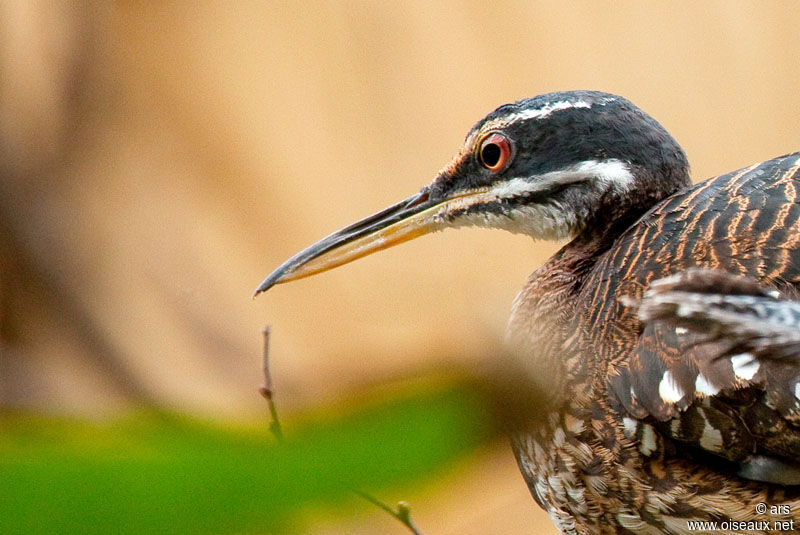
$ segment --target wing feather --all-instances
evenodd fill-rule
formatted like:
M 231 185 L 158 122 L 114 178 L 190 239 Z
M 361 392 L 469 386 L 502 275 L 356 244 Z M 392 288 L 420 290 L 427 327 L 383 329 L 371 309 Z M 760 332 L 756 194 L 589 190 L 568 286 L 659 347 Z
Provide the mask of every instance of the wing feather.
M 638 307 L 638 313 L 645 326 L 628 374 L 640 376 L 641 361 L 659 361 L 663 376 L 674 378 L 676 391 L 686 392 L 679 401 L 644 375 L 632 380 L 634 396 L 644 400 L 650 416 L 666 424 L 659 427 L 667 436 L 739 464 L 739 474 L 745 477 L 785 484 L 800 484 L 800 429 L 797 425 L 800 399 L 800 304 L 774 289 L 762 286 L 755 280 L 709 269 L 691 269 L 655 282 Z M 657 336 L 659 332 L 684 334 L 673 336 Z M 714 386 L 707 389 L 704 380 Z

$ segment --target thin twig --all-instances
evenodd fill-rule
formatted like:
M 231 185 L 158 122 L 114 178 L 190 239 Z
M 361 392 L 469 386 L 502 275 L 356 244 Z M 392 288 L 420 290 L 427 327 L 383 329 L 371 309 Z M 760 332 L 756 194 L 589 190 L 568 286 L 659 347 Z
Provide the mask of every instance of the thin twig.
M 274 400 L 274 394 L 269 363 L 269 350 L 270 328 L 268 325 L 263 330 L 263 351 L 262 356 L 263 362 L 264 384 L 259 390 L 260 394 L 267 400 L 270 417 L 270 424 L 269 429 L 272 433 L 278 442 L 282 442 L 284 437 Z
M 422 535 L 422 533 L 414 524 L 410 517 L 410 507 L 408 503 L 404 501 L 397 502 L 397 510 L 391 508 L 390 506 L 371 495 L 357 489 L 352 489 L 353 492 L 376 506 L 382 509 L 405 525 L 414 535 Z
M 270 430 L 278 442 L 283 442 L 284 438 L 274 399 L 274 391 L 272 387 L 272 381 L 269 363 L 269 349 L 270 327 L 266 325 L 263 331 L 263 351 L 262 356 L 264 380 L 264 385 L 259 389 L 259 393 L 267 400 L 270 418 Z M 402 501 L 398 502 L 396 510 L 369 494 L 353 488 L 354 493 L 385 511 L 406 526 L 415 535 L 422 535 L 421 531 L 416 527 L 410 517 L 410 508 L 407 502 Z

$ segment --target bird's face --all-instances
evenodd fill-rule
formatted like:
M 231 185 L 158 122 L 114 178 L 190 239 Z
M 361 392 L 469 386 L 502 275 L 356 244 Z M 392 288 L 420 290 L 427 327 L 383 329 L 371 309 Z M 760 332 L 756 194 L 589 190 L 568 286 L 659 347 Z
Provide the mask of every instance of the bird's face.
M 491 113 L 472 128 L 454 159 L 438 173 L 435 179 L 418 193 L 386 209 L 332 234 L 295 255 L 273 272 L 256 290 L 256 295 L 277 284 L 316 274 L 422 235 L 450 227 L 478 226 L 528 234 L 536 239 L 556 239 L 573 238 L 593 225 L 603 224 L 636 212 L 641 213 L 654 203 L 688 184 L 687 165 L 683 152 L 674 140 L 658 123 L 625 99 L 601 92 L 573 91 L 547 94 L 502 106 Z

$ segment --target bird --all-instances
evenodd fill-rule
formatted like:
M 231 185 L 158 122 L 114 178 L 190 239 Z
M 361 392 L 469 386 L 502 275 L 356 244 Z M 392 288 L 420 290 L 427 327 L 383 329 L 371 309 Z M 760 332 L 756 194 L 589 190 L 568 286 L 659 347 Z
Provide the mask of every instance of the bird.
M 317 274 L 422 235 L 449 228 L 476 226 L 525 234 L 536 240 L 564 240 L 566 244 L 531 274 L 513 302 L 504 351 L 531 381 L 516 382 L 507 395 L 537 403 L 515 419 L 509 430 L 517 464 L 534 500 L 547 512 L 561 533 L 572 535 L 605 534 L 771 533 L 790 528 L 800 511 L 800 378 L 795 361 L 768 358 L 756 352 L 725 353 L 723 343 L 673 317 L 647 316 L 653 302 L 667 299 L 670 278 L 705 269 L 745 278 L 765 291 L 744 295 L 766 299 L 800 285 L 800 153 L 785 155 L 692 185 L 685 151 L 660 123 L 625 98 L 603 91 L 557 91 L 502 105 L 472 126 L 454 157 L 421 191 L 326 237 L 286 260 L 257 287 L 254 296 L 278 284 Z M 687 303 L 675 302 L 678 317 L 692 309 Z M 540 390 L 530 397 L 525 388 Z

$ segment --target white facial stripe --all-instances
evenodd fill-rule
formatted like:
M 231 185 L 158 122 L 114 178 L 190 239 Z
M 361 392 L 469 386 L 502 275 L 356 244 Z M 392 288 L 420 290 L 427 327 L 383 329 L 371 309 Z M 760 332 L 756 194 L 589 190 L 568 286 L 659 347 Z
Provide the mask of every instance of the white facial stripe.
M 593 179 L 599 190 L 606 191 L 610 189 L 623 193 L 629 189 L 635 179 L 625 163 L 615 158 L 603 161 L 591 160 L 585 161 L 565 169 L 525 178 L 518 177 L 506 180 L 492 186 L 476 189 L 454 198 L 448 202 L 448 209 L 465 208 L 502 199 L 509 199 L 527 194 L 546 191 L 555 186 L 579 182 Z
M 510 214 L 504 215 L 484 211 L 464 214 L 450 221 L 447 214 L 467 210 L 472 206 L 483 205 L 528 194 L 546 191 L 555 186 L 585 181 L 594 186 L 596 192 L 603 192 L 613 189 L 620 192 L 626 191 L 633 184 L 633 177 L 626 164 L 618 159 L 602 161 L 585 161 L 565 169 L 526 178 L 513 178 L 491 186 L 471 190 L 454 197 L 439 207 L 434 218 L 450 226 L 478 226 L 486 228 L 500 228 L 515 233 L 523 233 L 538 239 L 560 239 L 572 237 L 579 228 L 580 219 L 586 215 L 569 209 L 554 199 L 544 203 L 521 204 L 513 208 Z
M 503 182 L 490 189 L 488 193 L 496 198 L 505 199 L 548 190 L 554 186 L 573 183 L 591 179 L 595 179 L 599 189 L 604 191 L 614 189 L 622 194 L 628 190 L 635 179 L 625 163 L 616 159 L 610 159 L 604 161 L 588 160 L 566 169 L 551 172 L 527 178 L 514 178 Z

